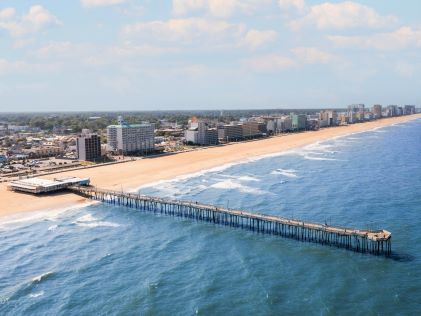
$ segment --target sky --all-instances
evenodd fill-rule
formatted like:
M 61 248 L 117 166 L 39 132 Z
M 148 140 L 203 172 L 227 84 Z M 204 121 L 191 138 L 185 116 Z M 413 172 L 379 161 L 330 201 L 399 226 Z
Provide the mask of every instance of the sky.
M 0 112 L 25 111 L 103 111 L 140 110 L 278 108 L 318 108 L 341 107 L 354 103 L 377 104 L 421 104 L 421 0 L 324 1 L 310 0 L 41 0 L 0 0 Z

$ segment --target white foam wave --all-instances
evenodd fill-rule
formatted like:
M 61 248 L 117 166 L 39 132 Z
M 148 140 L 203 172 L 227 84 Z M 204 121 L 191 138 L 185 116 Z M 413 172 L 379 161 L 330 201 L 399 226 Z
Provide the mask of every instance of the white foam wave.
M 229 180 L 221 181 L 210 186 L 213 188 L 227 190 L 237 190 L 244 193 L 255 194 L 264 194 L 268 193 L 259 189 L 250 187 L 234 181 L 230 179 Z
M 381 129 L 392 126 L 402 124 L 404 123 L 396 123 L 391 125 L 376 127 L 368 130 L 355 132 L 351 132 L 341 135 L 335 136 L 325 140 L 316 142 L 301 148 L 293 149 L 286 151 L 261 155 L 240 160 L 236 162 L 224 164 L 224 165 L 212 168 L 206 169 L 196 172 L 176 177 L 172 179 L 157 181 L 139 186 L 130 190 L 130 192 L 137 192 L 144 188 L 149 188 L 158 187 L 165 183 L 174 183 L 198 177 L 210 173 L 215 173 L 223 171 L 233 166 L 250 163 L 263 159 L 297 154 L 308 160 L 332 161 L 337 159 L 326 157 L 319 157 L 309 156 L 309 150 L 314 152 L 319 151 L 319 154 L 325 153 L 330 154 L 334 154 L 338 152 L 330 149 L 340 144 L 336 143 L 334 145 L 330 144 L 326 144 L 326 142 L 333 141 L 341 139 L 341 142 L 353 142 L 353 140 L 362 140 L 362 138 L 352 136 L 366 133 L 375 130 Z
M 92 228 L 99 227 L 119 227 L 120 225 L 116 223 L 104 221 L 101 221 L 96 218 L 89 213 L 77 219 L 77 220 L 72 223 L 78 225 L 76 226 Z
M 44 279 L 50 276 L 54 273 L 53 271 L 50 271 L 46 272 L 31 279 L 33 280 L 30 280 L 34 283 L 38 283 L 42 281 Z
M 44 291 L 39 291 L 41 292 L 32 293 L 28 296 L 31 298 L 36 298 L 41 296 L 44 295 Z
M 78 226 L 83 227 L 93 228 L 98 227 L 119 227 L 120 225 L 116 223 L 103 221 L 97 221 L 99 222 L 85 223 L 77 223 Z
M 303 155 L 303 158 L 309 160 L 327 161 L 337 161 L 337 159 L 325 157 L 320 157 L 305 155 Z
M 34 222 L 38 222 L 44 220 L 51 221 L 55 221 L 62 215 L 67 212 L 85 208 L 88 206 L 98 203 L 97 201 L 90 201 L 79 204 L 64 207 L 55 209 L 47 209 L 39 211 L 23 212 L 6 216 L 0 218 L 0 230 L 8 230 L 16 228 L 28 223 Z
M 53 225 L 49 227 L 48 226 L 48 231 L 55 231 L 58 227 L 58 225 Z
M 258 178 L 250 176 L 241 176 L 237 178 L 237 179 L 241 181 L 246 181 L 246 182 L 250 181 L 255 182 L 261 181 Z
M 292 169 L 277 169 L 273 171 L 272 170 L 271 174 L 282 175 L 291 178 L 297 178 L 296 170 Z

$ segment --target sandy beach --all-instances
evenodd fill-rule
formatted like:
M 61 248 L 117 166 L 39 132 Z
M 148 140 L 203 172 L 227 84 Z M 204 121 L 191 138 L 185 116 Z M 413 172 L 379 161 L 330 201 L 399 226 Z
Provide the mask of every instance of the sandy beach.
M 247 142 L 232 144 L 154 158 L 148 158 L 126 163 L 106 166 L 96 168 L 64 172 L 45 177 L 50 178 L 65 176 L 90 177 L 91 184 L 102 188 L 130 190 L 140 186 L 164 180 L 169 180 L 179 176 L 185 175 L 260 156 L 277 153 L 305 146 L 315 142 L 353 133 L 366 131 L 371 129 L 399 123 L 420 118 L 421 114 L 417 115 L 389 118 L 376 121 L 344 126 L 328 128 L 309 132 L 292 134 Z M 0 187 L 0 216 L 4 216 L 23 212 L 61 208 L 86 202 L 79 196 L 64 192 L 47 196 L 35 196 L 28 194 L 16 193 L 7 190 L 7 183 L 2 183 Z

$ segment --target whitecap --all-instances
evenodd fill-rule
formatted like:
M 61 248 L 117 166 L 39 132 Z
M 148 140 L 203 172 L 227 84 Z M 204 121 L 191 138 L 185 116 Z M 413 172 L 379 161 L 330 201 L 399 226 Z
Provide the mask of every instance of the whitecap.
M 29 297 L 34 298 L 36 298 L 40 296 L 44 295 L 44 291 L 39 291 L 41 292 L 31 293 L 29 296 Z
M 120 227 L 120 224 L 115 223 L 111 222 L 103 221 L 99 221 L 97 222 L 77 223 L 78 226 L 83 227 L 93 228 L 98 227 Z
M 58 225 L 53 225 L 49 227 L 48 226 L 48 231 L 55 231 L 58 227 Z
M 250 181 L 256 182 L 261 181 L 258 178 L 250 176 L 241 176 L 237 178 L 238 180 L 243 181 L 247 181 L 245 182 Z
M 1 218 L 0 223 L 0 230 L 8 230 L 20 227 L 24 224 L 34 222 L 39 222 L 44 220 L 51 221 L 55 221 L 62 215 L 70 211 L 74 211 L 80 209 L 85 208 L 91 205 L 98 203 L 97 201 L 89 201 L 84 203 L 64 207 L 55 209 L 47 209 L 38 211 L 28 212 L 23 212 L 6 216 Z
M 273 171 L 272 170 L 271 174 L 282 175 L 291 178 L 297 178 L 296 170 L 292 169 L 277 169 Z
M 327 161 L 337 161 L 337 159 L 324 157 L 318 157 L 306 155 L 304 155 L 303 158 L 308 160 L 312 160 Z
M 37 283 L 41 282 L 41 281 L 46 279 L 55 273 L 53 271 L 49 271 L 47 272 L 46 272 L 31 279 L 32 283 Z
M 119 227 L 120 225 L 116 223 L 104 221 L 100 221 L 91 214 L 89 213 L 77 219 L 77 220 L 72 223 L 78 225 L 76 226 L 92 228 L 99 227 Z
M 212 188 L 228 190 L 237 190 L 244 193 L 257 194 L 264 194 L 268 193 L 259 189 L 243 185 L 230 179 L 229 180 L 221 181 L 211 185 Z

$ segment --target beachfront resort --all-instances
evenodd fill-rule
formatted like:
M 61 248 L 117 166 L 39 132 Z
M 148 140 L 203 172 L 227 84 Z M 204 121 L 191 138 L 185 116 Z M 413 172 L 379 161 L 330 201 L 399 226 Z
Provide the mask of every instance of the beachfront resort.
M 316 110 L 287 110 L 205 111 L 194 113 L 185 112 L 147 113 L 149 121 L 144 121 L 145 113 L 130 113 L 126 118 L 116 113 L 106 113 L 102 116 L 91 116 L 79 117 L 76 126 L 72 114 L 52 115 L 43 120 L 35 115 L 22 117 L 4 114 L 0 119 L 0 181 L 15 180 L 23 176 L 38 176 L 60 171 L 87 168 L 101 164 L 119 163 L 147 156 L 177 153 L 200 149 L 206 146 L 215 146 L 276 136 L 373 121 L 378 119 L 411 115 L 421 111 L 413 105 L 398 106 L 394 105 L 385 106 L 377 105 L 368 108 L 363 104 L 355 104 L 342 109 Z M 56 121 L 62 125 L 47 125 L 46 121 Z

